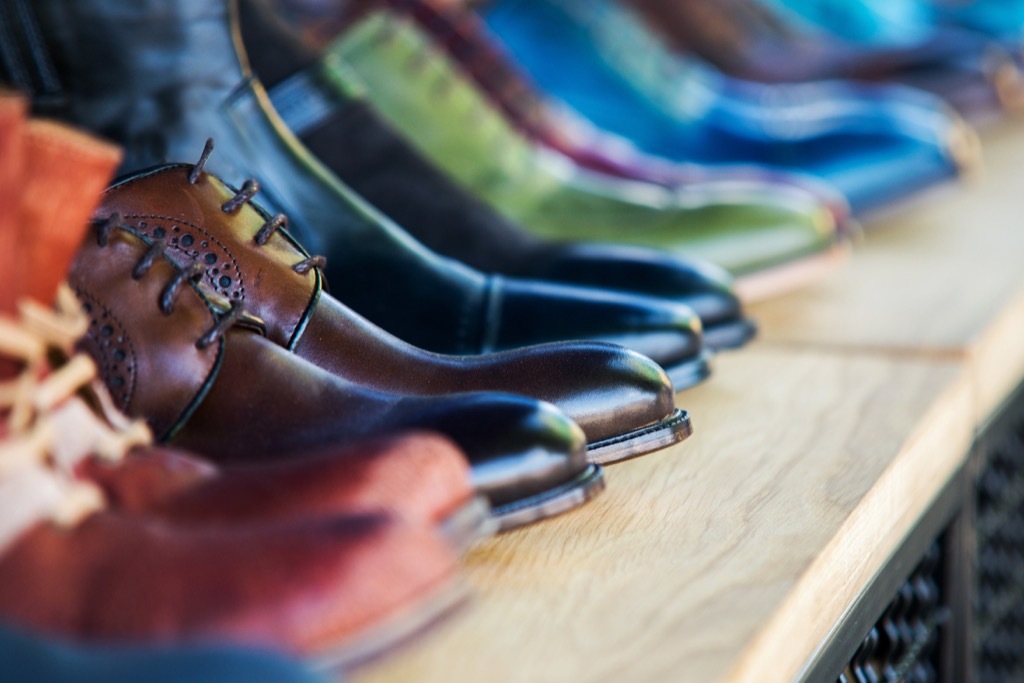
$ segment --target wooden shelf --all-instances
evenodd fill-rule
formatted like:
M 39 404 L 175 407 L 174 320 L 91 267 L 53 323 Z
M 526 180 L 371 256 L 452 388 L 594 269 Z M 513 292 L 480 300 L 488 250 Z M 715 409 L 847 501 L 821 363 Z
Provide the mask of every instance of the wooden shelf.
M 790 681 L 805 667 L 879 568 L 890 557 L 965 458 L 977 427 L 1024 377 L 1024 180 L 1016 168 L 1024 156 L 1024 126 L 1004 125 L 985 132 L 988 173 L 960 187 L 947 188 L 877 221 L 849 263 L 823 282 L 798 293 L 758 305 L 754 312 L 763 325 L 762 339 L 746 350 L 717 359 L 712 380 L 677 397 L 692 414 L 697 433 L 678 447 L 607 468 L 608 492 L 583 510 L 488 541 L 470 553 L 465 563 L 477 600 L 452 621 L 395 656 L 356 674 L 356 683 L 485 681 Z

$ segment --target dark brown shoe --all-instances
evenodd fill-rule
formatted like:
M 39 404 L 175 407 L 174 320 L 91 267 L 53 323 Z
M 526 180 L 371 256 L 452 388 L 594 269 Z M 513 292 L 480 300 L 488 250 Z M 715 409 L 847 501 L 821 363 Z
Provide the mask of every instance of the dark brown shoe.
M 243 302 L 248 310 L 265 322 L 268 339 L 344 379 L 381 392 L 419 396 L 441 396 L 470 391 L 507 391 L 551 402 L 579 424 L 588 438 L 590 461 L 605 464 L 657 450 L 685 439 L 692 431 L 687 413 L 676 408 L 672 384 L 657 363 L 625 348 L 594 342 L 564 342 L 476 356 L 449 356 L 424 351 L 402 341 L 363 318 L 325 292 L 319 259 L 309 256 L 287 231 L 283 216 L 269 217 L 250 201 L 257 185 L 251 184 L 238 193 L 198 166 L 169 165 L 124 178 L 105 193 L 98 217 L 168 244 L 167 255 L 183 268 L 202 268 L 204 282 L 229 300 Z
M 411 430 L 435 431 L 450 437 L 470 458 L 474 483 L 488 498 L 504 529 L 539 519 L 580 505 L 601 489 L 603 480 L 599 467 L 587 463 L 583 450 L 583 436 L 576 425 L 549 404 L 506 394 L 478 393 L 426 398 L 397 395 L 370 390 L 332 375 L 262 337 L 263 322 L 245 312 L 237 297 L 232 305 L 211 291 L 204 293 L 191 282 L 205 276 L 200 266 L 182 272 L 164 256 L 164 242 L 151 242 L 122 229 L 101 225 L 81 250 L 68 278 L 90 316 L 90 329 L 81 345 L 94 359 L 118 407 L 130 416 L 144 418 L 158 438 L 223 463 L 251 463 L 277 460 L 287 453 L 300 453 L 352 443 L 360 439 Z M 169 225 L 168 240 L 176 227 Z

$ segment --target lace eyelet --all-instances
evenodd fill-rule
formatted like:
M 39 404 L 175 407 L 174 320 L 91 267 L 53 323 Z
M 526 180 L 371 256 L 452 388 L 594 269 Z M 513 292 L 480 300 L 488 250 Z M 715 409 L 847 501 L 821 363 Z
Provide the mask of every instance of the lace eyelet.
M 260 187 L 258 182 L 254 179 L 250 178 L 243 183 L 242 187 L 233 197 L 223 204 L 221 208 L 224 213 L 233 214 L 238 211 L 259 192 Z

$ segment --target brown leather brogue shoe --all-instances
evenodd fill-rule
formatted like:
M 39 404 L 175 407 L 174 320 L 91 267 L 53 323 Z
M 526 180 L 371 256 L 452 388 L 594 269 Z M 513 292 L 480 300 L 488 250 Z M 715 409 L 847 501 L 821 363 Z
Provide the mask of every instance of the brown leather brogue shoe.
M 163 448 L 137 447 L 127 459 L 88 458 L 78 466 L 78 472 L 101 486 L 116 509 L 196 526 L 254 525 L 337 515 L 355 509 L 386 511 L 423 524 L 441 524 L 459 546 L 486 530 L 486 507 L 474 499 L 467 462 L 455 446 L 438 435 L 409 434 L 279 463 L 247 468 L 222 470 L 193 456 Z M 0 246 L 0 267 L 6 296 L 28 296 L 40 301 L 51 301 L 87 229 L 89 217 L 120 156 L 116 149 L 70 128 L 46 121 L 24 121 L 24 102 L 10 96 L 0 98 L 0 180 L 0 192 L 13 194 L 0 205 L 0 239 L 9 238 L 12 244 Z M 35 331 L 51 357 L 69 358 L 74 337 L 86 330 L 76 304 L 73 309 L 55 313 Z M 124 428 L 109 422 L 109 415 L 96 411 L 93 429 L 117 431 Z M 86 414 L 97 401 L 80 404 Z M 20 166 L 23 149 L 26 163 Z
M 94 449 L 116 456 L 135 441 L 139 430 L 109 430 L 93 413 L 105 403 L 102 391 L 89 392 L 95 368 L 81 355 L 66 361 L 34 326 L 54 334 L 65 320 L 55 313 L 48 320 L 23 305 L 21 322 L 0 315 L 0 354 L 19 362 L 20 376 L 0 391 L 0 594 L 0 618 L 29 627 L 94 641 L 177 641 L 201 639 L 231 640 L 286 649 L 299 654 L 353 663 L 380 651 L 449 609 L 461 595 L 452 554 L 430 526 L 406 524 L 385 514 L 335 515 L 321 520 L 201 529 L 105 512 L 103 494 L 93 483 L 75 477 L 73 466 Z
M 213 293 L 202 293 L 194 284 L 205 272 L 198 266 L 183 272 L 164 256 L 165 242 L 150 242 L 126 230 L 100 225 L 93 239 L 87 239 L 68 277 L 92 321 L 82 346 L 94 358 L 117 406 L 129 415 L 144 418 L 158 437 L 222 463 L 271 461 L 292 454 L 352 443 L 361 438 L 417 429 L 440 432 L 453 440 L 470 457 L 474 485 L 487 496 L 504 529 L 561 512 L 586 501 L 603 487 L 600 468 L 585 461 L 582 432 L 550 404 L 505 394 L 481 393 L 433 397 L 412 397 L 373 391 L 330 374 L 262 337 L 263 322 L 245 312 L 237 297 L 232 304 Z
M 268 339 L 344 379 L 381 392 L 421 396 L 440 396 L 469 391 L 508 391 L 551 402 L 579 424 L 588 438 L 590 461 L 605 464 L 647 453 L 684 440 L 692 431 L 688 414 L 676 408 L 671 382 L 656 363 L 626 348 L 594 342 L 564 342 L 476 356 L 449 356 L 423 351 L 387 333 L 326 293 L 319 259 L 305 252 L 287 231 L 284 216 L 268 216 L 250 200 L 258 187 L 251 181 L 238 193 L 204 170 L 202 161 L 196 165 L 172 165 L 141 172 L 121 180 L 106 192 L 97 217 L 167 243 L 167 255 L 183 268 L 201 268 L 203 281 L 229 300 L 241 302 L 265 323 Z

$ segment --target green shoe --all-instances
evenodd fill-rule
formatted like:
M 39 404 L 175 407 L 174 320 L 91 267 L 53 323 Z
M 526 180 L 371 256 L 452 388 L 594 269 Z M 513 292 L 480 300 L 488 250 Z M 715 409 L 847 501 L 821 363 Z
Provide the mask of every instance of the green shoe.
M 757 297 L 769 290 L 783 289 L 836 262 L 845 251 L 832 213 L 818 198 L 801 188 L 755 181 L 707 182 L 674 189 L 607 176 L 583 170 L 567 158 L 534 144 L 511 124 L 480 88 L 463 74 L 436 40 L 409 18 L 384 8 L 364 15 L 329 45 L 327 59 L 346 63 L 352 74 L 335 68 L 334 76 L 361 81 L 373 106 L 438 165 L 505 215 L 545 239 L 603 241 L 667 248 L 718 263 L 740 277 L 742 290 Z

